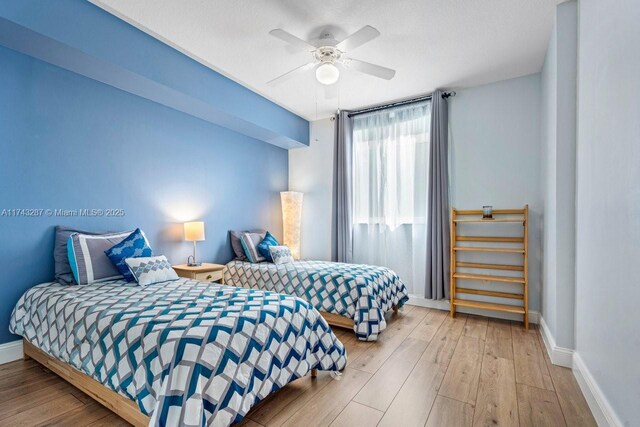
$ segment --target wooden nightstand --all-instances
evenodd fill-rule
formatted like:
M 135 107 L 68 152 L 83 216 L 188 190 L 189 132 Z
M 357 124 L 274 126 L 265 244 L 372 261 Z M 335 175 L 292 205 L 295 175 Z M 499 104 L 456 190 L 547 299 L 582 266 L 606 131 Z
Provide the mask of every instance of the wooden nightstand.
M 187 278 L 205 282 L 209 281 L 214 282 L 222 283 L 223 279 L 223 271 L 224 265 L 209 263 L 202 263 L 201 266 L 192 267 L 185 264 L 172 266 L 179 277 Z

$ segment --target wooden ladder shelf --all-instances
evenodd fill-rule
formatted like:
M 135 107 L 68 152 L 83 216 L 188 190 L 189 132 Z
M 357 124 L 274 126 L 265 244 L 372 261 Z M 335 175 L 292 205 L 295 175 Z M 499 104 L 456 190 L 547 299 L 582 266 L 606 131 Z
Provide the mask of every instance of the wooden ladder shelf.
M 451 317 L 455 316 L 457 307 L 465 307 L 518 314 L 522 315 L 525 328 L 528 329 L 528 204 L 522 209 L 501 209 L 493 211 L 494 219 L 482 219 L 482 210 L 458 210 L 452 207 L 450 222 L 451 231 L 450 306 Z M 497 223 L 521 223 L 523 227 L 522 236 L 492 236 L 490 232 L 484 232 L 482 236 L 463 235 L 460 228 L 471 226 L 466 224 L 484 224 L 488 227 Z M 474 253 L 492 253 L 496 256 L 515 256 L 510 254 L 522 255 L 522 261 L 518 265 L 463 261 L 457 258 Z M 503 283 L 502 287 L 508 286 L 508 291 L 483 289 L 479 287 L 458 287 L 458 280 Z M 499 298 L 500 303 L 461 298 L 460 295 Z M 484 274 L 468 271 L 472 269 L 492 270 L 504 273 Z M 483 244 L 483 246 L 469 246 L 469 242 Z M 520 271 L 523 276 L 518 276 Z

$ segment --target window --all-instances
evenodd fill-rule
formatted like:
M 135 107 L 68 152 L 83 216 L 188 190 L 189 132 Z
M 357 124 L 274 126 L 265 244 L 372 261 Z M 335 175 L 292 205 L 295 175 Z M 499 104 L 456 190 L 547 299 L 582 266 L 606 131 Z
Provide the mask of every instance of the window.
M 426 223 L 427 208 L 430 119 L 430 102 L 424 102 L 392 109 L 379 111 L 355 117 L 353 123 L 354 201 L 354 224 L 382 224 L 394 229 L 403 224 Z

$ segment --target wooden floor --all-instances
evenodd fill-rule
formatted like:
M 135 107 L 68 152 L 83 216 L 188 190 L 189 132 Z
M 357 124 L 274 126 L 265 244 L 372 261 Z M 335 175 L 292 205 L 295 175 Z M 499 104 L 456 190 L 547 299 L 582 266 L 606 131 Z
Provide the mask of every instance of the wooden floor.
M 336 333 L 348 349 L 348 366 L 338 379 L 330 373 L 320 372 L 315 380 L 308 376 L 294 382 L 268 398 L 253 409 L 241 424 L 248 427 L 271 426 L 421 426 L 436 427 L 457 426 L 597 426 L 570 370 L 552 365 L 546 354 L 537 327 L 525 332 L 521 324 L 461 314 L 453 320 L 443 311 L 407 306 L 397 318 L 389 318 L 387 328 L 377 342 L 367 343 L 356 340 L 350 331 L 335 329 Z M 115 426 L 128 424 L 76 389 L 30 360 L 0 365 L 0 425 L 15 426 L 57 425 L 64 426 Z

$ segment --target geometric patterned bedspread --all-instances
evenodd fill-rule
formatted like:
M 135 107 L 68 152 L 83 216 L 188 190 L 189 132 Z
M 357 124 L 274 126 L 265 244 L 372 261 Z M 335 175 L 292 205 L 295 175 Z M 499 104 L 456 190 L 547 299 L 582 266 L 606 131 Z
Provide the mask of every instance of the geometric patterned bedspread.
M 346 350 L 319 313 L 303 300 L 289 296 L 184 279 L 142 287 L 116 281 L 84 286 L 64 286 L 57 284 L 44 284 L 33 287 L 20 298 L 11 316 L 10 331 L 22 336 L 45 352 L 73 366 L 115 391 L 135 401 L 144 414 L 151 416 L 151 425 L 166 426 L 227 426 L 242 419 L 252 406 L 268 395 L 312 370 L 342 370 L 346 363 Z
M 231 285 L 282 293 L 299 297 L 311 303 L 313 307 L 319 310 L 348 317 L 354 320 L 354 332 L 360 340 L 372 341 L 377 339 L 378 334 L 386 328 L 385 313 L 397 305 L 401 307 L 408 299 L 408 293 L 406 287 L 396 273 L 386 267 L 317 261 L 299 261 L 284 264 L 262 263 L 253 263 L 234 260 L 226 265 L 224 271 L 224 283 Z

